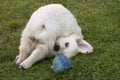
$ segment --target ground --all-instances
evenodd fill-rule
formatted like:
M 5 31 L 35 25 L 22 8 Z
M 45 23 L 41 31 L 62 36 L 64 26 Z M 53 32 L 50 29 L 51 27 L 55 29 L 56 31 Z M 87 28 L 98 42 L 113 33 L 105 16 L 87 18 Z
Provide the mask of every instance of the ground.
M 120 46 L 120 0 L 0 0 L 0 80 L 120 80 L 120 50 L 119 52 Z M 30 17 L 31 14 L 37 9 L 41 6 L 51 3 L 58 3 L 62 4 L 66 7 L 74 14 L 77 19 L 78 23 L 81 27 L 82 28 L 82 32 L 84 35 L 84 39 L 86 40 L 93 45 L 94 49 L 94 52 L 90 54 L 81 54 L 71 59 L 72 65 L 72 69 L 62 74 L 55 74 L 51 71 L 50 67 L 52 63 L 52 58 L 41 61 L 32 66 L 31 68 L 27 70 L 23 70 L 19 69 L 14 60 L 16 56 L 19 52 L 18 49 L 20 37 L 21 33 Z

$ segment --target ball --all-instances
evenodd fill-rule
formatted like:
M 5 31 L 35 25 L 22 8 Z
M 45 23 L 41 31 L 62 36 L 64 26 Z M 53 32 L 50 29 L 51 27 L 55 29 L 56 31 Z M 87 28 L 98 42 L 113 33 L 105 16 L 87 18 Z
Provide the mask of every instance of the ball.
M 69 58 L 68 58 L 63 54 L 57 54 L 53 60 L 52 65 L 51 67 L 54 73 L 63 73 L 65 71 L 70 69 L 71 67 L 71 63 Z

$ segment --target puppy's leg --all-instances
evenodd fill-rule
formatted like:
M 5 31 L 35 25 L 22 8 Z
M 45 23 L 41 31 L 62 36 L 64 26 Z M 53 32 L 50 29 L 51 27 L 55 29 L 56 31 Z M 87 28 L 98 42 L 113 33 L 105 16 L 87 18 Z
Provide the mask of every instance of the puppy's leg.
M 30 39 L 28 38 L 24 39 L 21 39 L 21 45 L 19 47 L 19 54 L 16 58 L 16 64 L 20 64 L 21 62 L 27 58 L 31 51 L 31 48 Z
M 20 68 L 27 69 L 30 67 L 36 62 L 44 58 L 46 57 L 44 56 L 46 56 L 48 52 L 48 47 L 47 49 L 46 45 L 42 44 L 40 45 L 37 46 L 37 47 L 32 53 L 29 57 L 20 64 Z

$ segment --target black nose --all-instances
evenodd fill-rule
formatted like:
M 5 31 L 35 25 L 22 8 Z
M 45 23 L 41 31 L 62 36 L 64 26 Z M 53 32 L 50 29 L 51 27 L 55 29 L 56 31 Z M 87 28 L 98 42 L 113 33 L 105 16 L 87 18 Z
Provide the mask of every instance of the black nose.
M 56 51 L 58 51 L 60 48 L 59 44 L 57 43 L 55 43 L 53 50 Z

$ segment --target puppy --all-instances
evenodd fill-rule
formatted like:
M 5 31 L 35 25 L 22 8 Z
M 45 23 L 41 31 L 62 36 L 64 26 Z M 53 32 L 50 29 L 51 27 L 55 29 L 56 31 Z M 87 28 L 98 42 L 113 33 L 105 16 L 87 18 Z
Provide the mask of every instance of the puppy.
M 81 29 L 77 23 L 77 22 L 75 18 L 70 11 L 60 4 L 51 4 L 41 7 L 33 13 L 25 28 L 22 33 L 20 43 L 19 50 L 19 54 L 16 58 L 16 63 L 19 64 L 19 67 L 24 69 L 28 69 L 29 68 L 36 62 L 45 58 L 49 56 L 53 56 L 57 54 L 59 52 L 64 54 L 69 58 L 70 58 L 76 55 L 81 52 L 82 53 L 89 53 L 93 51 L 93 47 L 86 41 L 83 38 L 81 31 Z

